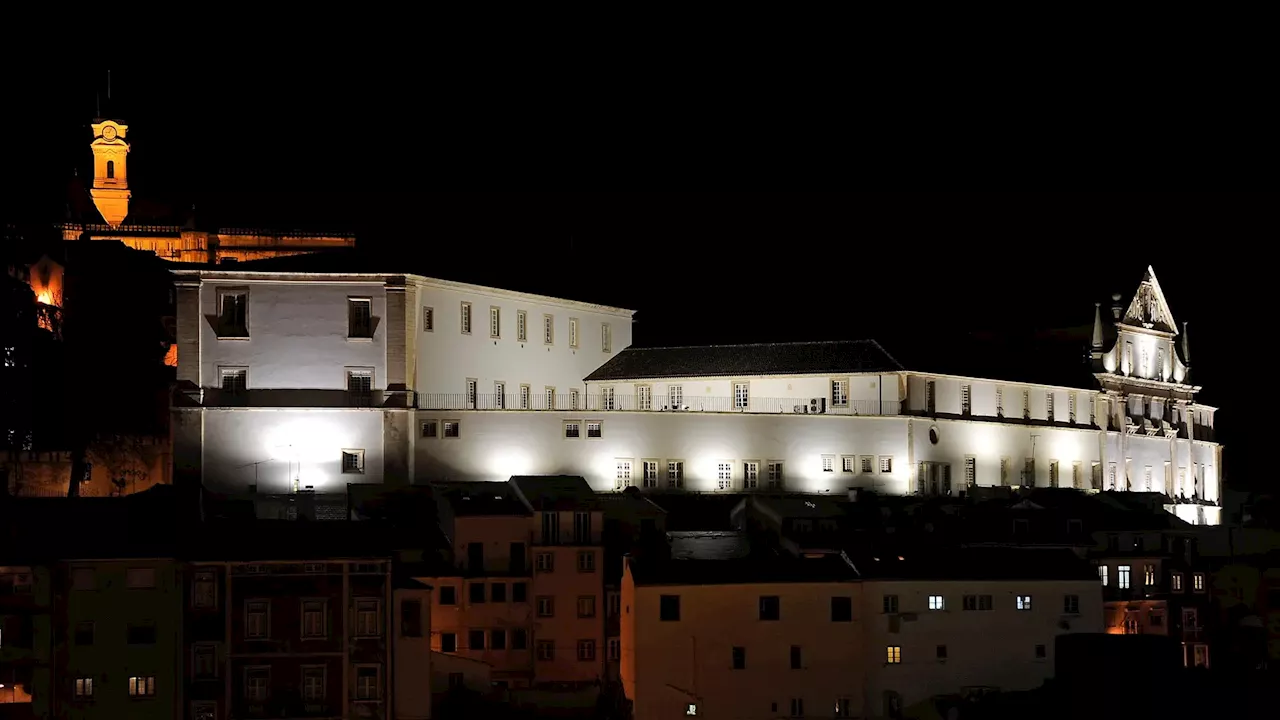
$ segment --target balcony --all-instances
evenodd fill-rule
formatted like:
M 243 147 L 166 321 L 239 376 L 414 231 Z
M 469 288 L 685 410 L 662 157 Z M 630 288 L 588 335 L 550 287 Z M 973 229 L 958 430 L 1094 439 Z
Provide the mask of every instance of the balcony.
M 303 389 L 235 389 L 205 388 L 198 391 L 183 392 L 187 398 L 204 407 L 315 407 L 338 408 L 404 408 L 413 406 L 413 394 L 408 391 L 382 390 L 360 391 Z
M 473 396 L 463 393 L 417 393 L 417 408 L 424 410 L 476 410 L 589 412 L 673 412 L 751 414 L 806 414 L 860 416 L 878 416 L 899 415 L 901 401 L 850 400 L 844 405 L 834 406 L 825 398 L 781 398 L 753 397 L 743 400 L 733 398 L 701 395 L 682 398 L 678 406 L 673 406 L 668 398 L 638 395 L 570 394 L 547 395 L 543 393 L 478 394 Z

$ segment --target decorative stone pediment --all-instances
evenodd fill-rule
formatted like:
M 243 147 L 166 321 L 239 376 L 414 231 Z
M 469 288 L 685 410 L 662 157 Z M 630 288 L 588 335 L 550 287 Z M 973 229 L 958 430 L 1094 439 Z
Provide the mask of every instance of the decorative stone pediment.
M 1123 323 L 1133 326 L 1170 333 L 1174 335 L 1178 334 L 1177 324 L 1172 315 L 1152 268 L 1149 266 L 1123 318 Z

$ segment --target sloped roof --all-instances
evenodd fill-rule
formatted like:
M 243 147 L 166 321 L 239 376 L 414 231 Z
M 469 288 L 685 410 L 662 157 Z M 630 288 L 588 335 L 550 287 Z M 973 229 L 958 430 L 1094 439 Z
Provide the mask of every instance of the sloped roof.
M 901 371 L 905 369 L 875 340 L 746 344 L 675 347 L 627 348 L 589 375 L 586 381 L 690 377 L 744 377 L 770 375 L 828 374 Z

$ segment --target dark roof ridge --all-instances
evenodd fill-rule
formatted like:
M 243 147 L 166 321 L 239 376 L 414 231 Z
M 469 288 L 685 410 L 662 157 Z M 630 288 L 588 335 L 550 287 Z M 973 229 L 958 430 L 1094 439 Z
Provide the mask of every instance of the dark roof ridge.
M 709 348 L 735 348 L 773 346 L 824 345 L 852 343 L 871 343 L 883 349 L 875 339 L 852 339 L 846 340 L 789 341 L 780 342 L 728 343 L 722 343 L 690 345 L 638 346 L 634 346 L 624 349 L 631 350 L 671 350 Z

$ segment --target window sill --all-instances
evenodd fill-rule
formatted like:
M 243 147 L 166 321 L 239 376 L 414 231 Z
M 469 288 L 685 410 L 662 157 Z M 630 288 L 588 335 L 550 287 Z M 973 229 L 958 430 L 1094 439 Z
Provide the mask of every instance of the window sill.
M 252 338 L 248 335 L 224 335 L 220 334 L 215 337 L 219 340 L 223 340 L 246 341 Z
M 369 343 L 373 342 L 374 337 L 347 336 L 347 342 L 365 343 Z

